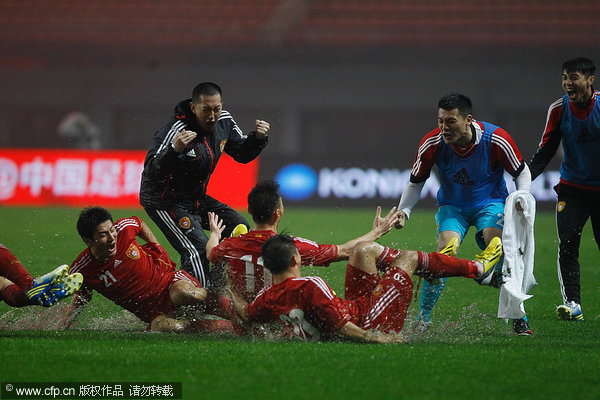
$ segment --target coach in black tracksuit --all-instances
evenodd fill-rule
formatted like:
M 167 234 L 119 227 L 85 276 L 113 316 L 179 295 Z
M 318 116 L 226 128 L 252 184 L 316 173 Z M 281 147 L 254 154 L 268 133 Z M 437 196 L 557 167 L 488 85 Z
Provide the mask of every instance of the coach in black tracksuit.
M 207 238 L 203 230 L 209 228 L 207 212 L 214 212 L 225 222 L 223 237 L 227 237 L 238 224 L 249 226 L 248 222 L 236 211 L 206 194 L 206 188 L 223 150 L 240 163 L 247 163 L 256 158 L 267 144 L 267 132 L 270 127 L 268 122 L 256 120 L 256 130 L 245 136 L 228 112 L 222 109 L 222 91 L 216 84 L 207 82 L 197 85 L 193 90 L 192 99 L 181 101 L 175 108 L 174 114 L 165 125 L 157 131 L 145 159 L 140 192 L 140 202 L 148 214 L 162 231 L 173 247 L 181 254 L 181 267 L 197 278 L 203 286 L 207 285 L 208 263 L 205 252 Z

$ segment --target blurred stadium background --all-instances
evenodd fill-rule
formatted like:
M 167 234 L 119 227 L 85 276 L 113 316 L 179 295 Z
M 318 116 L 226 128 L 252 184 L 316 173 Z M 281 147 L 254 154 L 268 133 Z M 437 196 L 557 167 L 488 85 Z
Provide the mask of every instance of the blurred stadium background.
M 291 163 L 302 163 L 318 175 L 303 193 L 290 194 L 300 205 L 371 206 L 378 199 L 394 204 L 400 193 L 382 187 L 391 182 L 402 188 L 420 138 L 436 125 L 436 102 L 447 91 L 460 91 L 473 98 L 475 118 L 499 124 L 511 133 L 527 160 L 531 157 L 541 136 L 548 105 L 561 95 L 560 66 L 565 59 L 585 54 L 599 63 L 600 11 L 597 0 L 570 2 L 555 0 L 518 1 L 460 0 L 395 1 L 391 0 L 295 0 L 153 1 L 5 0 L 0 3 L 0 148 L 70 148 L 75 143 L 58 134 L 58 127 L 73 110 L 85 114 L 97 127 L 102 149 L 146 150 L 156 129 L 162 125 L 178 100 L 189 97 L 194 84 L 208 79 L 223 86 L 225 106 L 244 130 L 251 130 L 256 116 L 272 122 L 271 143 L 260 159 L 259 178 L 271 178 Z M 551 183 L 543 184 L 547 198 L 537 197 L 552 207 Z M 330 178 L 333 186 L 324 189 L 321 180 Z M 362 179 L 372 184 L 365 188 Z

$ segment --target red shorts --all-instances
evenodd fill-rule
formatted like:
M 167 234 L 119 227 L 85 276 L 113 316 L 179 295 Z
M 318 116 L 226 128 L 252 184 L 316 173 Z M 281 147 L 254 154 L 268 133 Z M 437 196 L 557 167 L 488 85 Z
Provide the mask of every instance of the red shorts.
M 142 320 L 145 322 L 151 323 L 153 319 L 162 314 L 168 314 L 178 309 L 172 302 L 170 298 L 170 289 L 174 283 L 183 280 L 188 281 L 198 288 L 202 287 L 198 280 L 183 270 L 180 270 L 171 272 L 166 279 L 171 279 L 165 289 L 152 298 L 152 300 L 145 302 L 143 306 L 140 306 L 135 314 Z
M 375 329 L 385 332 L 401 332 L 407 312 L 411 302 L 413 289 L 413 283 L 408 273 L 398 267 L 389 267 L 380 279 L 378 274 L 369 274 L 351 265 L 347 265 L 345 298 L 356 303 L 359 310 L 358 321 L 357 325 L 365 329 Z

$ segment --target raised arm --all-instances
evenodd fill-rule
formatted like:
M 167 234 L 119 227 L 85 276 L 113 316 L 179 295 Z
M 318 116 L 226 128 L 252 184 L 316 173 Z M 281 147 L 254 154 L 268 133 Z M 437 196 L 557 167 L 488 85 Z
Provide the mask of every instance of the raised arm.
M 267 133 L 270 129 L 270 125 L 268 122 L 256 119 L 256 130 L 251 132 L 247 135 L 242 134 L 241 130 L 233 120 L 233 118 L 229 118 L 231 124 L 230 129 L 231 133 L 225 146 L 224 151 L 232 157 L 236 161 L 242 163 L 247 163 L 255 159 L 267 145 L 268 141 L 268 137 Z
M 338 246 L 338 255 L 335 261 L 348 259 L 351 254 L 353 249 L 357 243 L 364 241 L 375 241 L 390 231 L 399 220 L 399 216 L 396 207 L 392 208 L 385 217 L 381 218 L 381 207 L 378 205 L 375 218 L 373 222 L 373 228 L 367 233 Z
M 211 255 L 213 248 L 217 246 L 221 238 L 222 232 L 224 231 L 225 227 L 222 220 L 213 212 L 208 212 L 209 224 L 210 230 L 210 234 L 206 246 L 206 253 L 208 260 L 214 263 L 215 260 L 213 260 Z

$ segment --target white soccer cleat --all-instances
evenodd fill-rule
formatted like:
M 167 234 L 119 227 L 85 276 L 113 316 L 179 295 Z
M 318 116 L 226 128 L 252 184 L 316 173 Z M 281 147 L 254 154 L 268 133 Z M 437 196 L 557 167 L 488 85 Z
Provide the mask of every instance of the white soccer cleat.
M 571 321 L 582 321 L 584 320 L 581 308 L 581 306 L 573 301 L 568 301 L 565 305 L 561 305 L 557 307 L 557 314 L 559 319 Z

